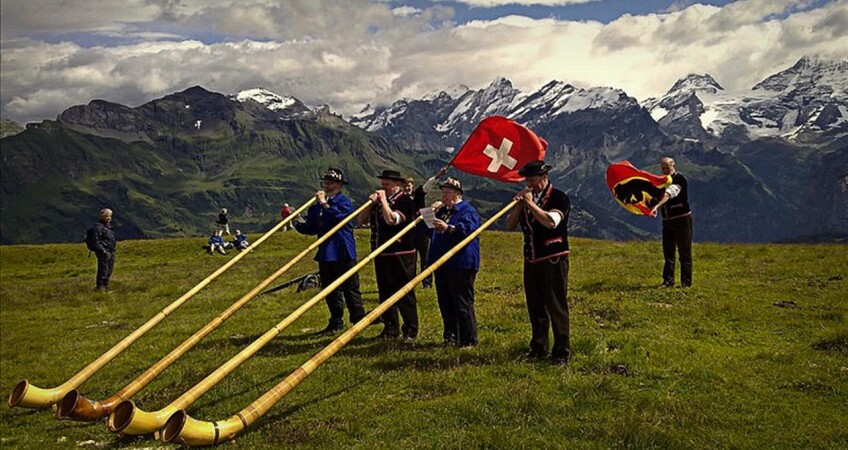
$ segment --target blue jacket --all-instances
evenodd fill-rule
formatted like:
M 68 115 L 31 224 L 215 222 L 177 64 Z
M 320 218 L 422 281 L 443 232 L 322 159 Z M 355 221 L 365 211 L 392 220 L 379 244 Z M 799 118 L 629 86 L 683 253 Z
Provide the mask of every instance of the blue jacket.
M 210 246 L 213 245 L 223 245 L 224 242 L 222 236 L 212 235 L 209 239 L 208 243 Z
M 435 228 L 432 233 L 428 259 L 428 264 L 432 264 L 453 248 L 481 225 L 481 219 L 476 209 L 467 201 L 463 200 L 452 209 L 443 206 L 436 211 L 436 216 L 455 228 L 454 232 L 437 233 Z M 479 270 L 480 260 L 480 250 L 479 237 L 477 237 L 447 261 L 441 268 L 470 269 Z
M 309 207 L 304 223 L 296 223 L 295 228 L 300 234 L 322 236 L 332 228 L 350 215 L 353 211 L 353 206 L 350 200 L 340 192 L 327 201 L 329 207 L 326 208 L 316 203 Z M 349 220 L 343 227 L 320 246 L 314 260 L 320 262 L 347 261 L 357 257 L 353 232 L 354 228 L 353 220 Z

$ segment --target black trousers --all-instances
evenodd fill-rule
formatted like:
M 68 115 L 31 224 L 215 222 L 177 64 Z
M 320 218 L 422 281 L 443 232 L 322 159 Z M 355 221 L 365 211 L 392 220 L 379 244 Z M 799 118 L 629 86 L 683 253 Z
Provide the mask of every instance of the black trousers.
M 674 279 L 676 252 L 679 253 L 681 286 L 691 286 L 692 282 L 692 255 L 691 251 L 692 243 L 692 216 L 690 215 L 665 221 L 663 221 L 662 234 L 662 244 L 664 260 L 663 275 L 663 283 L 667 285 L 674 285 Z
M 414 278 L 416 273 L 416 256 L 414 252 L 405 255 L 380 257 L 375 258 L 375 269 L 380 303 L 388 299 Z M 389 335 L 400 335 L 398 312 L 402 318 L 404 323 L 402 329 L 404 337 L 416 338 L 418 334 L 418 323 L 417 302 L 414 290 L 411 290 L 383 314 L 384 328 L 383 333 Z
M 420 271 L 424 271 L 427 267 L 428 256 L 429 254 L 430 238 L 429 234 L 419 231 L 416 229 L 411 232 L 413 241 L 418 255 L 419 261 Z M 425 285 L 432 282 L 432 275 L 427 277 L 424 280 Z
M 455 343 L 460 346 L 468 346 L 478 344 L 476 315 L 474 307 L 475 291 L 474 287 L 477 271 L 472 269 L 461 269 L 441 268 L 435 271 L 435 280 L 438 303 L 443 322 L 443 338 L 445 342 Z
M 97 259 L 96 288 L 108 288 L 111 276 L 113 271 L 115 259 L 115 253 L 103 252 L 95 252 Z
M 364 317 L 365 313 L 361 298 L 359 277 L 358 272 L 351 276 L 325 298 L 330 314 L 328 328 L 344 328 L 344 305 L 346 304 L 349 314 L 350 323 L 354 324 Z M 355 259 L 318 263 L 320 279 L 322 288 L 328 286 L 357 264 Z
M 569 312 L 567 298 L 569 263 L 568 254 L 557 259 L 535 263 L 524 262 L 524 287 L 532 334 L 530 344 L 531 351 L 538 354 L 547 354 L 548 349 L 549 327 L 553 329 L 553 337 L 552 358 L 569 357 L 571 353 L 569 333 Z

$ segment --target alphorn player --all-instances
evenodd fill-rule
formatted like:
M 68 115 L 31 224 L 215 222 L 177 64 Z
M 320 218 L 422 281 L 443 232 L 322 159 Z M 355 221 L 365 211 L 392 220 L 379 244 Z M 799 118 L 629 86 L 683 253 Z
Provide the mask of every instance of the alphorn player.
M 381 187 L 369 196 L 372 206 L 360 213 L 359 220 L 362 224 L 370 224 L 372 251 L 392 238 L 408 224 L 415 216 L 414 199 L 402 190 L 405 179 L 397 170 L 383 170 L 379 177 Z M 385 301 L 411 281 L 416 276 L 416 250 L 412 238 L 407 234 L 391 245 L 374 260 L 376 278 L 380 302 Z M 413 289 L 405 295 L 382 315 L 384 328 L 376 339 L 391 339 L 398 338 L 402 331 L 404 339 L 409 342 L 414 341 L 418 335 L 418 323 L 417 300 Z M 398 312 L 404 321 L 400 328 Z
M 524 263 L 523 276 L 525 295 L 531 326 L 531 339 L 527 359 L 545 359 L 548 354 L 549 328 L 553 328 L 553 345 L 550 359 L 554 365 L 566 365 L 571 355 L 569 332 L 569 311 L 567 301 L 567 293 L 569 266 L 569 248 L 567 226 L 570 209 L 570 198 L 562 191 L 554 188 L 548 179 L 549 165 L 537 160 L 526 163 L 517 173 L 525 178 L 526 187 L 515 196 L 517 203 L 507 217 L 507 229 L 513 230 L 520 224 L 524 237 Z
M 295 229 L 302 234 L 322 236 L 351 214 L 353 210 L 352 202 L 342 193 L 343 184 L 348 184 L 341 169 L 328 168 L 321 179 L 322 189 L 315 193 L 316 202 L 308 208 L 305 222 L 295 224 Z M 357 256 L 353 231 L 353 221 L 349 221 L 346 225 L 319 246 L 315 259 L 318 263 L 320 281 L 322 288 L 329 285 L 357 264 Z M 361 300 L 359 274 L 355 273 L 325 298 L 330 314 L 328 325 L 317 334 L 336 334 L 344 329 L 344 305 L 346 304 L 351 325 L 357 322 L 366 315 Z
M 478 342 L 476 317 L 474 305 L 476 276 L 480 266 L 480 247 L 479 238 L 475 238 L 435 271 L 436 290 L 438 303 L 443 322 L 443 346 L 455 345 L 461 347 L 475 346 Z M 442 204 L 436 211 L 429 256 L 429 264 L 433 263 L 459 244 L 465 238 L 480 227 L 481 219 L 476 209 L 467 201 L 463 200 L 463 189 L 460 181 L 449 177 L 440 185 Z

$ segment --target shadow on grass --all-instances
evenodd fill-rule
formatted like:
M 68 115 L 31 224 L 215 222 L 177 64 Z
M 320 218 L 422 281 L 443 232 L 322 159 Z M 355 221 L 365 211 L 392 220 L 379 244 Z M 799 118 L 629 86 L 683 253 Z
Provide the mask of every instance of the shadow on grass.
M 635 292 L 658 289 L 659 288 L 655 285 L 624 283 L 595 282 L 593 283 L 585 284 L 573 290 L 577 292 L 585 292 L 589 294 L 597 294 L 603 292 Z
M 264 424 L 255 428 L 251 431 L 248 429 L 247 433 L 254 432 L 261 432 L 266 431 L 271 427 L 278 429 L 280 425 L 279 420 L 285 421 L 288 417 L 297 413 L 306 407 L 329 400 L 364 384 L 368 380 L 360 380 L 348 386 L 326 394 L 322 396 L 297 404 L 291 406 L 284 410 L 267 416 L 263 418 Z M 284 396 L 280 401 L 286 400 Z

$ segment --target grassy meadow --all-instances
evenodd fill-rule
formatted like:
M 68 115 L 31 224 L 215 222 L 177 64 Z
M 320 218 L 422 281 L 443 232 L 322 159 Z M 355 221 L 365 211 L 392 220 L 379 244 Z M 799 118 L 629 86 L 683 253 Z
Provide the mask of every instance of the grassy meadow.
M 226 449 L 291 448 L 662 448 L 848 448 L 848 253 L 845 245 L 790 245 L 694 244 L 694 288 L 659 289 L 662 253 L 658 242 L 610 242 L 573 238 L 570 281 L 571 333 L 575 356 L 567 368 L 520 360 L 530 336 L 521 280 L 521 237 L 519 233 L 485 232 L 482 239 L 483 266 L 476 283 L 480 346 L 469 350 L 441 347 L 441 322 L 433 289 L 417 289 L 422 334 L 416 343 L 372 341 L 380 327 L 369 327 L 231 443 L 221 444 Z M 43 388 L 59 385 L 232 257 L 206 255 L 200 248 L 207 238 L 200 238 L 120 242 L 111 293 L 93 293 L 95 262 L 81 244 L 0 246 L 0 391 L 6 396 L 22 377 Z M 273 237 L 198 294 L 81 386 L 82 393 L 94 400 L 110 396 L 308 245 L 312 238 L 286 232 Z M 164 407 L 319 291 L 297 292 L 291 287 L 274 294 L 257 297 L 132 399 L 146 412 Z M 193 418 L 213 421 L 228 418 L 268 390 L 334 339 L 312 335 L 326 325 L 327 311 L 323 301 L 188 409 Z M 51 411 L 0 408 L 0 449 L 156 448 L 173 446 L 148 439 L 115 436 L 104 425 L 55 420 Z M 366 310 L 378 302 L 372 265 L 360 272 Z M 273 285 L 316 269 L 310 255 Z M 361 256 L 367 254 L 368 231 L 356 231 Z

